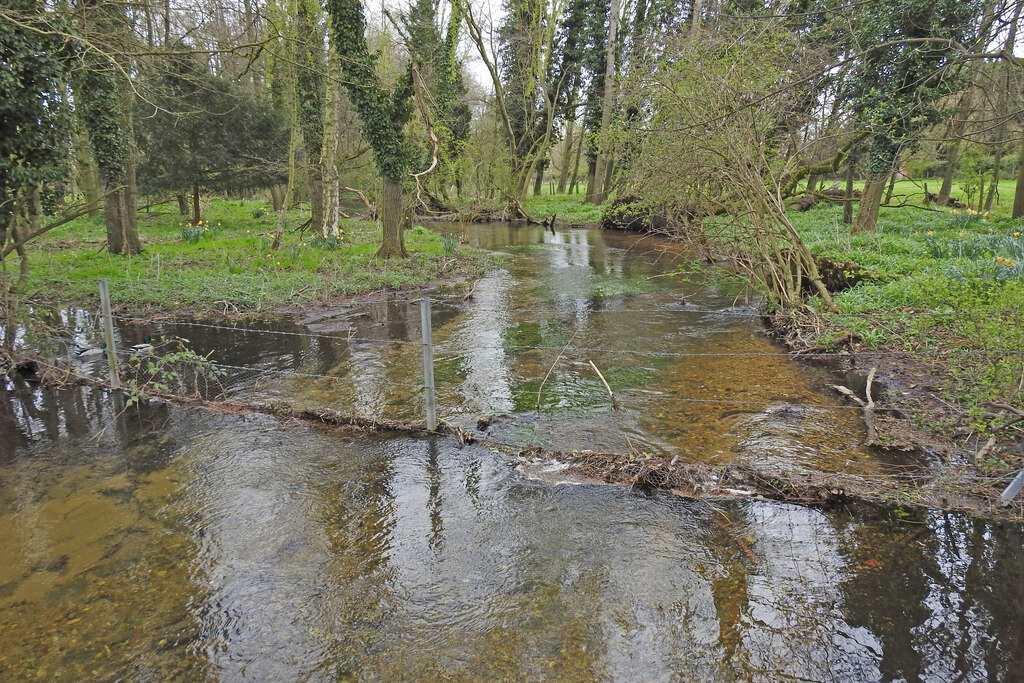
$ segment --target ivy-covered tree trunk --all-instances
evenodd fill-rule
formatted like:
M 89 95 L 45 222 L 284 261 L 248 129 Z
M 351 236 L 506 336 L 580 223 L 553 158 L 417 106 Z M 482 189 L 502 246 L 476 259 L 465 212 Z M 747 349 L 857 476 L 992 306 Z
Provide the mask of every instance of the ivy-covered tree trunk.
M 384 258 L 403 258 L 407 256 L 407 252 L 405 248 L 402 227 L 402 222 L 404 217 L 403 206 L 403 193 L 401 184 L 393 181 L 385 176 L 383 180 L 382 225 L 382 242 L 377 254 Z
M 132 255 L 141 253 L 141 245 L 137 234 L 134 174 L 130 172 L 132 135 L 131 96 L 123 75 L 109 59 L 88 51 L 74 73 L 74 90 L 76 105 L 87 131 L 106 196 L 104 203 L 107 234 L 107 249 L 111 254 Z M 127 30 L 123 10 L 116 6 L 102 3 L 97 0 L 86 0 L 83 8 L 89 26 L 94 27 L 101 39 L 109 39 L 110 35 Z
M 88 215 L 97 216 L 101 215 L 100 183 L 96 167 L 93 162 L 88 137 L 85 131 L 78 131 L 75 137 L 75 158 L 76 170 L 75 181 L 87 205 L 97 207 Z
M 331 17 L 332 36 L 338 53 L 342 80 L 351 101 L 360 118 L 363 135 L 373 150 L 375 163 L 383 179 L 384 195 L 382 210 L 383 236 L 377 255 L 386 259 L 406 257 L 401 224 L 403 209 L 402 188 L 416 155 L 414 148 L 406 136 L 405 127 L 412 117 L 413 76 L 411 68 L 399 77 L 394 89 L 385 87 L 376 72 L 377 54 L 369 50 L 365 35 L 365 19 L 360 0 L 328 0 L 327 6 Z
M 311 211 L 311 225 L 314 230 L 324 233 L 324 200 L 322 155 L 324 132 L 325 63 L 323 49 L 323 31 L 310 6 L 311 0 L 296 0 L 297 68 L 296 74 L 297 116 L 307 160 L 307 172 Z

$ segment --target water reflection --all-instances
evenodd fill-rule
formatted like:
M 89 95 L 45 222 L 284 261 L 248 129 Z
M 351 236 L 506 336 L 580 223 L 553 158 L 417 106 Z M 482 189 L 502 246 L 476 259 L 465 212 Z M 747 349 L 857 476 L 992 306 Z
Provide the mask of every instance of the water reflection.
M 0 399 L 0 582 L 0 678 L 299 680 L 377 679 L 878 680 L 1012 680 L 1021 669 L 1024 561 L 1022 529 L 937 513 L 900 521 L 870 510 L 834 512 L 754 501 L 708 504 L 617 488 L 548 485 L 526 480 L 508 456 L 443 440 L 352 438 L 259 416 L 216 415 L 162 405 L 127 408 L 109 393 L 86 387 L 53 393 L 13 380 Z M 478 414 L 515 413 L 492 428 L 497 438 L 565 447 L 641 448 L 714 461 L 743 458 L 795 467 L 874 470 L 874 455 L 860 449 L 860 421 L 821 389 L 823 377 L 794 365 L 762 336 L 756 320 L 733 315 L 736 291 L 704 281 L 684 282 L 661 276 L 687 255 L 658 240 L 585 231 L 498 226 L 460 228 L 468 241 L 509 252 L 505 266 L 478 282 L 472 301 L 435 308 L 436 369 L 443 416 L 470 426 Z M 250 368 L 228 372 L 224 388 L 231 396 L 284 399 L 390 416 L 420 416 L 419 310 L 415 303 L 384 301 L 372 306 L 316 312 L 299 324 L 247 322 L 258 331 L 154 320 L 121 325 L 123 341 L 179 335 L 223 363 Z M 613 413 L 589 361 L 604 371 L 623 408 Z M 82 311 L 63 313 L 85 342 L 95 321 Z M 622 352 L 636 350 L 757 355 L 644 356 Z M 538 415 L 533 409 L 542 376 L 551 368 Z
M 38 440 L 18 451 L 33 451 L 0 467 L 2 555 L 12 560 L 0 567 L 0 674 L 7 680 L 29 677 L 286 679 L 333 680 L 350 676 L 377 678 L 535 678 L 681 680 L 942 680 L 1011 679 L 1020 664 L 1022 607 L 1016 586 L 1024 573 L 1021 529 L 935 513 L 904 522 L 868 512 L 858 515 L 759 502 L 703 504 L 609 487 L 543 485 L 521 478 L 513 461 L 484 449 L 437 441 L 352 439 L 302 426 L 283 428 L 276 421 L 171 410 L 145 450 L 159 467 L 132 467 L 122 436 L 102 434 L 88 454 L 70 458 L 60 442 Z
M 437 226 L 458 234 L 461 240 L 509 253 L 504 266 L 479 280 L 469 301 L 454 297 L 434 305 L 435 372 L 440 417 L 469 429 L 480 415 L 514 414 L 515 419 L 499 421 L 494 437 L 511 442 L 567 449 L 639 450 L 717 463 L 742 458 L 784 466 L 874 472 L 884 465 L 859 445 L 864 437 L 859 414 L 828 391 L 824 374 L 798 366 L 768 340 L 751 308 L 736 308 L 740 291 L 701 274 L 682 280 L 671 275 L 692 256 L 675 244 L 657 238 L 579 229 L 546 230 L 540 226 L 489 225 Z M 221 384 L 229 397 L 257 399 L 283 399 L 392 418 L 421 418 L 423 411 L 419 312 L 417 302 L 404 299 L 310 313 L 300 324 L 280 320 L 237 324 L 182 320 L 120 320 L 122 344 L 184 336 L 195 350 L 229 367 Z M 94 340 L 95 319 L 81 312 L 66 312 L 65 323 L 75 326 L 77 343 Z M 622 409 L 615 413 L 595 366 L 610 384 Z M 101 357 L 92 364 L 102 373 Z

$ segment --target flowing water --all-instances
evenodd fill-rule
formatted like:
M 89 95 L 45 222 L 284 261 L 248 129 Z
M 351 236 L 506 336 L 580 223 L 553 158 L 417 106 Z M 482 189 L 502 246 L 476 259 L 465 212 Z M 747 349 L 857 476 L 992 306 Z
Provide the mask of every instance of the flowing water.
M 607 486 L 551 484 L 527 478 L 514 457 L 447 439 L 350 437 L 306 424 L 156 405 L 122 411 L 117 398 L 89 387 L 53 393 L 11 386 L 0 410 L 0 679 L 255 680 L 433 679 L 806 680 L 1018 680 L 1024 660 L 1024 536 L 1019 528 L 937 512 L 903 516 L 869 509 L 830 511 L 752 500 L 705 503 Z M 660 240 L 596 231 L 472 225 L 454 229 L 464 240 L 507 253 L 501 267 L 479 282 L 471 300 L 440 296 L 433 314 L 439 414 L 468 428 L 489 415 L 494 440 L 556 448 L 653 452 L 712 462 L 747 460 L 779 466 L 880 473 L 894 466 L 865 449 L 859 416 L 829 394 L 826 374 L 795 364 L 768 340 L 735 286 L 703 276 L 666 277 L 693 257 Z M 421 417 L 419 307 L 404 300 L 318 311 L 299 324 L 266 323 L 262 332 L 197 321 L 120 321 L 124 343 L 176 334 L 231 368 L 222 381 L 229 396 L 285 400 L 391 417 Z M 88 313 L 64 312 L 83 338 L 95 333 Z M 616 411 L 590 362 L 600 369 L 616 394 Z

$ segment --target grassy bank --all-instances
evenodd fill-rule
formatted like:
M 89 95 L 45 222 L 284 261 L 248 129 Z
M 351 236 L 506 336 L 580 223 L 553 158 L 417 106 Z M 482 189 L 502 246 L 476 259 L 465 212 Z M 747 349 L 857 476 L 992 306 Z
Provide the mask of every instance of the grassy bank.
M 928 388 L 933 398 L 918 405 L 957 405 L 966 412 L 960 416 L 916 413 L 919 426 L 964 438 L 989 432 L 1007 417 L 993 418 L 998 411 L 987 404 L 1000 403 L 1024 409 L 1024 223 L 1007 218 L 1012 200 L 1012 187 L 989 217 L 964 210 L 927 210 L 921 207 L 881 208 L 877 232 L 851 236 L 850 226 L 842 224 L 842 207 L 823 205 L 804 213 L 791 212 L 789 217 L 815 254 L 858 265 L 849 271 L 866 273 L 866 279 L 834 297 L 841 314 L 823 313 L 823 322 L 806 341 L 826 347 L 908 352 L 903 356 L 878 357 L 880 363 L 892 359 L 906 369 L 904 381 L 908 390 Z M 1004 467 L 998 460 L 990 460 L 988 466 L 994 471 Z M 999 435 L 1015 439 L 1012 429 Z
M 308 212 L 290 211 L 281 249 L 271 251 L 277 216 L 264 202 L 212 199 L 205 208 L 202 226 L 193 227 L 169 203 L 139 214 L 139 232 L 145 249 L 139 256 L 124 258 L 104 252 L 105 232 L 102 218 L 81 218 L 51 232 L 30 246 L 32 279 L 25 298 L 55 303 L 92 302 L 97 298 L 97 278 L 109 278 L 115 305 L 185 309 L 192 311 L 256 310 L 273 306 L 324 302 L 380 290 L 399 290 L 481 273 L 486 265 L 486 255 L 419 226 L 405 233 L 409 259 L 388 262 L 373 257 L 380 238 L 380 226 L 370 221 L 343 220 L 338 239 L 326 239 L 296 228 L 308 219 Z M 16 260 L 7 264 L 8 271 L 17 271 Z

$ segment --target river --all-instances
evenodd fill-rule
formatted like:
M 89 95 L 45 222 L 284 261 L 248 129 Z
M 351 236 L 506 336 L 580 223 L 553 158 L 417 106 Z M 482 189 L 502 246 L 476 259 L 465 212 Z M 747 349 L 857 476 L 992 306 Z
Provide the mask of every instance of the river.
M 619 487 L 561 483 L 557 471 L 535 480 L 512 455 L 446 438 L 351 436 L 305 423 L 160 405 L 123 410 L 106 392 L 83 387 L 57 392 L 9 385 L 0 411 L 0 678 L 83 680 L 589 679 L 715 681 L 1017 680 L 1024 661 L 1022 528 L 935 511 L 908 513 L 862 507 L 833 511 L 753 500 L 696 501 Z M 583 230 L 474 224 L 445 228 L 465 241 L 506 255 L 500 266 L 478 282 L 471 298 L 437 292 L 433 318 L 439 415 L 470 430 L 480 416 L 492 419 L 486 438 L 520 446 L 649 453 L 709 462 L 744 461 L 783 467 L 880 474 L 921 464 L 884 458 L 864 448 L 860 416 L 828 391 L 828 373 L 796 363 L 769 339 L 737 284 L 698 272 L 670 278 L 694 256 L 658 238 Z M 223 390 L 234 399 L 290 401 L 395 418 L 422 417 L 419 308 L 408 294 L 372 304 L 317 309 L 298 321 L 275 320 L 241 327 L 188 318 L 119 322 L 125 344 L 174 334 L 228 367 Z M 85 339 L 96 324 L 86 312 L 63 313 Z M 597 366 L 616 394 L 617 411 L 593 368 Z

